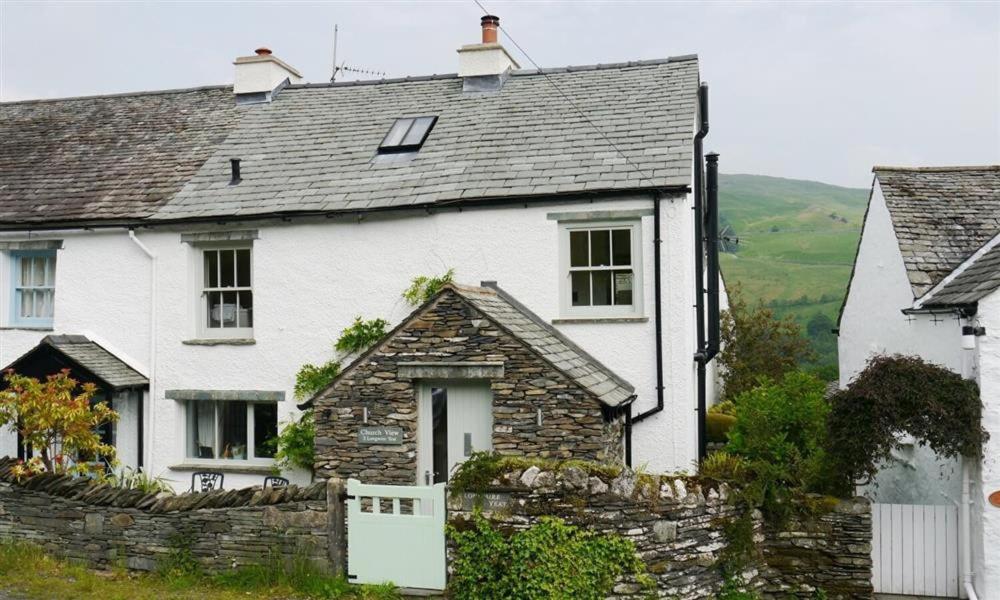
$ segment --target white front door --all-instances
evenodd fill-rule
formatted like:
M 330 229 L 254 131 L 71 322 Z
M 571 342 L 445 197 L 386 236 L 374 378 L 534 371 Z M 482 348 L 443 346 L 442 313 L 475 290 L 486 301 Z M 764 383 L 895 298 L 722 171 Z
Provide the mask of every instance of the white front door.
M 421 385 L 418 428 L 418 461 L 417 484 L 424 485 L 446 482 L 455 466 L 468 458 L 474 451 L 492 451 L 492 393 L 488 382 L 472 380 L 426 381 Z

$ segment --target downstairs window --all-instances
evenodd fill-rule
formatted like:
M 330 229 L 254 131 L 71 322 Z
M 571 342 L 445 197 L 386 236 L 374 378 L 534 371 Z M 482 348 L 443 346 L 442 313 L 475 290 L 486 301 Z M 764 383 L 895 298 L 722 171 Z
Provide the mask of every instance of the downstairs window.
M 277 403 L 263 402 L 194 400 L 187 403 L 187 458 L 197 460 L 229 460 L 240 461 L 269 460 L 274 458 L 273 440 L 277 437 Z

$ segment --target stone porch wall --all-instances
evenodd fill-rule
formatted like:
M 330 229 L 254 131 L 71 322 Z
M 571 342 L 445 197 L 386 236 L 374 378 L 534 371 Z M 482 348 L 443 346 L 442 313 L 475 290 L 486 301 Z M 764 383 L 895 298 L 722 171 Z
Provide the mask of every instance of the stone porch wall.
M 506 473 L 481 496 L 468 495 L 450 500 L 449 520 L 459 528 L 471 516 L 475 497 L 489 519 L 502 528 L 526 528 L 542 515 L 555 515 L 589 530 L 617 534 L 632 540 L 656 583 L 656 596 L 690 600 L 715 597 L 723 582 L 716 564 L 728 543 L 721 529 L 725 520 L 737 514 L 728 500 L 729 492 L 725 485 L 710 485 L 691 478 L 641 475 L 625 469 L 617 477 L 589 473 L 573 466 L 546 472 L 536 467 Z M 760 555 L 746 570 L 744 578 L 767 598 L 813 598 L 815 589 L 824 588 L 829 598 L 872 599 L 870 544 L 871 536 L 870 504 L 861 498 L 836 502 L 814 518 L 793 521 L 781 531 L 768 530 L 757 517 L 756 537 Z M 616 586 L 611 598 L 647 598 L 648 592 L 627 579 Z
M 305 488 L 269 489 L 251 488 L 182 495 L 148 494 L 135 490 L 124 491 L 66 476 L 38 475 L 19 484 L 10 476 L 11 459 L 0 459 L 0 539 L 16 539 L 35 543 L 54 555 L 79 560 L 97 568 L 121 564 L 135 570 L 152 570 L 172 552 L 185 548 L 210 572 L 247 564 L 258 564 L 273 559 L 307 559 L 324 568 L 331 569 L 329 541 L 330 535 L 326 484 L 321 483 Z
M 600 402 L 454 293 L 446 292 L 344 373 L 338 381 L 315 401 L 316 427 L 316 478 L 357 478 L 367 483 L 414 485 L 417 471 L 417 424 L 419 379 L 407 377 L 407 363 L 464 363 L 468 365 L 503 364 L 503 377 L 487 376 L 493 395 L 493 449 L 501 454 L 588 460 L 603 462 L 622 462 L 623 418 L 604 419 Z M 399 427 L 403 433 L 402 445 L 364 445 L 357 442 L 361 425 Z M 368 423 L 362 423 L 365 407 L 368 411 Z M 538 424 L 537 410 L 542 411 L 542 425 Z

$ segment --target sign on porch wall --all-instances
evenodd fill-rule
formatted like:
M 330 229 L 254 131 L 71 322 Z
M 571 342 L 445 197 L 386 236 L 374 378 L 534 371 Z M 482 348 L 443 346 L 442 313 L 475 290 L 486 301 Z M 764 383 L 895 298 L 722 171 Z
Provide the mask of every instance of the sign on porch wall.
M 401 445 L 403 442 L 403 433 L 402 428 L 394 426 L 370 426 L 366 427 L 360 427 L 358 435 L 358 443 L 365 445 Z
M 463 510 L 468 511 L 479 509 L 487 512 L 500 511 L 510 508 L 512 501 L 511 495 L 507 493 L 492 492 L 480 493 L 465 492 L 462 497 Z

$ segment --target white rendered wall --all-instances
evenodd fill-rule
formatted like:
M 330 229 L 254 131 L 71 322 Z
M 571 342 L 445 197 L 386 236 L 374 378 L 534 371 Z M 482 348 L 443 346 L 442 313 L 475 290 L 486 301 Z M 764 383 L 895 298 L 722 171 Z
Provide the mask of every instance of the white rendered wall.
M 978 537 L 973 564 L 977 592 L 980 598 L 1000 598 L 1000 507 L 991 506 L 987 500 L 989 494 L 1000 490 L 1000 291 L 996 291 L 979 302 L 977 315 L 978 325 L 986 327 L 986 335 L 978 338 L 979 381 L 983 406 L 983 426 L 990 435 L 990 439 L 984 449 L 977 495 L 973 497 L 972 520 L 974 534 Z
M 184 460 L 183 404 L 163 398 L 167 389 L 283 390 L 288 398 L 279 405 L 279 422 L 297 413 L 292 395 L 295 374 L 302 364 L 324 362 L 333 356 L 332 342 L 356 316 L 387 318 L 394 324 L 412 310 L 399 295 L 416 274 L 438 274 L 454 266 L 458 282 L 477 284 L 482 280 L 497 280 L 500 286 L 548 321 L 559 317 L 559 224 L 547 218 L 549 212 L 651 208 L 649 196 L 623 200 L 491 208 L 426 214 L 367 216 L 362 222 L 325 219 L 308 223 L 232 224 L 220 229 L 258 228 L 260 237 L 253 244 L 254 346 L 194 346 L 181 343 L 196 337 L 197 250 L 180 241 L 181 230 L 154 229 L 136 234 L 158 257 L 156 396 L 147 415 L 149 442 L 147 468 L 188 487 L 191 474 L 167 469 Z M 122 231 L 50 236 L 66 240 L 58 256 L 55 333 L 85 333 L 129 356 L 137 368 L 148 374 L 149 261 Z M 691 203 L 689 198 L 661 201 L 665 410 L 634 427 L 633 462 L 657 471 L 690 468 L 696 456 L 695 433 L 693 272 Z M 599 323 L 558 325 L 568 336 L 637 388 L 636 414 L 655 405 L 654 324 L 650 321 L 637 323 Z M 48 332 L 0 330 L 0 362 L 7 365 L 36 344 Z M 651 318 L 653 302 L 652 216 L 642 217 L 643 281 L 644 307 Z M 261 475 L 226 474 L 226 488 L 260 483 Z M 308 476 L 298 472 L 293 478 L 300 481 Z
M 915 355 L 969 377 L 973 376 L 969 361 L 961 349 L 961 323 L 952 316 L 905 315 L 900 311 L 911 306 L 914 299 L 888 209 L 876 179 L 867 212 L 852 281 L 840 325 L 839 344 L 840 383 L 843 388 L 863 369 L 872 356 L 879 354 Z M 873 486 L 866 489 L 866 493 L 881 503 L 947 504 L 959 501 L 961 472 L 957 461 L 941 459 L 927 448 L 914 445 L 898 453 L 901 460 L 885 466 Z

